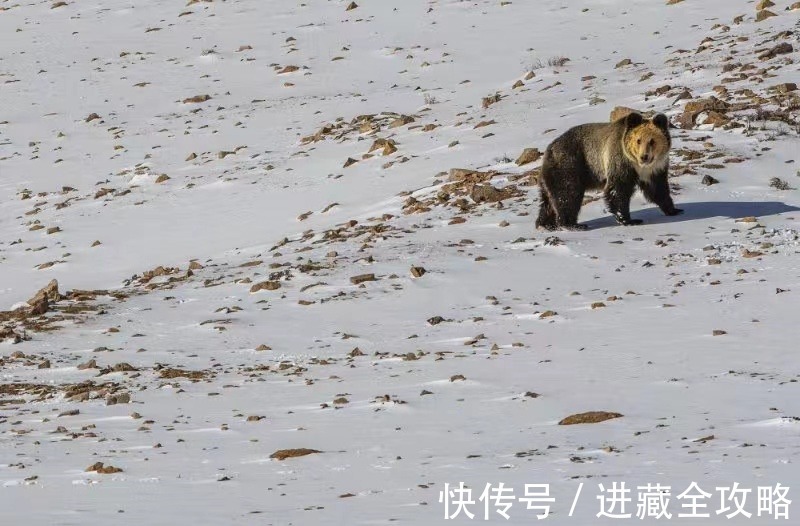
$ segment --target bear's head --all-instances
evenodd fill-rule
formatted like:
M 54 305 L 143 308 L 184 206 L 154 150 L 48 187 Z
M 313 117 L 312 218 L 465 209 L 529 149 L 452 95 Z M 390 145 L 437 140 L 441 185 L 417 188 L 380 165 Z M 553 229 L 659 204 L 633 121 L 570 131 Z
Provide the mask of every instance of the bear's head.
M 623 119 L 625 128 L 623 139 L 623 149 L 626 156 L 634 165 L 643 168 L 652 168 L 667 164 L 670 146 L 669 123 L 667 117 L 663 114 L 657 114 L 651 119 L 647 119 L 638 113 L 631 113 Z

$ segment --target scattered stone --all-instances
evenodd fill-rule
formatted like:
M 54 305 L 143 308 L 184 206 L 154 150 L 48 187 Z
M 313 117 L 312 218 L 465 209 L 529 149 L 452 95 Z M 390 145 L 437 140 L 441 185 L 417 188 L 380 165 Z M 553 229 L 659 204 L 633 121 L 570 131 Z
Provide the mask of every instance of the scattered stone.
M 542 156 L 542 152 L 539 151 L 538 148 L 525 148 L 515 162 L 519 166 L 538 161 Z
M 312 454 L 322 453 L 321 451 L 313 449 L 303 448 L 296 449 L 288 449 L 278 450 L 271 454 L 269 458 L 274 459 L 281 461 L 289 458 L 293 458 L 305 456 Z
M 99 368 L 95 359 L 92 359 L 88 361 L 80 364 L 77 367 L 78 370 L 94 369 Z
M 772 177 L 769 182 L 769 186 L 778 190 L 784 191 L 792 189 L 788 182 L 783 180 L 778 177 Z
M 786 42 L 781 43 L 776 45 L 767 51 L 761 54 L 758 58 L 762 60 L 768 60 L 780 55 L 785 54 L 791 53 L 794 51 L 793 47 L 790 43 Z M 775 16 L 774 14 L 771 16 Z
M 483 185 L 475 185 L 471 191 L 470 196 L 474 202 L 479 204 L 482 203 L 487 202 L 491 203 L 500 201 L 508 198 L 513 197 L 513 193 L 508 191 L 507 189 L 500 190 L 489 184 Z
M 368 274 L 363 274 L 350 277 L 350 282 L 355 285 L 358 285 L 362 283 L 367 282 L 376 281 L 375 274 L 372 273 Z
M 561 420 L 558 424 L 559 425 L 590 424 L 598 423 L 617 418 L 623 417 L 621 413 L 598 411 L 590 411 L 571 415 Z
M 87 472 L 95 472 L 101 474 L 111 474 L 121 472 L 124 470 L 110 465 L 106 466 L 103 462 L 96 462 L 85 470 Z
M 131 397 L 129 393 L 119 393 L 115 394 L 109 395 L 106 398 L 106 405 L 108 406 L 120 404 L 126 404 L 130 403 Z
M 758 12 L 756 16 L 756 22 L 761 22 L 777 15 L 771 11 L 767 9 L 763 9 L 759 11 Z
M 210 100 L 211 98 L 208 94 L 204 94 L 202 95 L 198 95 L 186 98 L 181 101 L 185 104 L 192 103 L 201 103 Z
M 31 313 L 39 315 L 44 314 L 49 308 L 51 303 L 57 303 L 62 297 L 58 289 L 58 281 L 54 279 L 41 289 L 30 299 L 27 302 L 31 309 Z
M 252 285 L 250 289 L 250 293 L 255 293 L 264 290 L 272 291 L 277 290 L 281 288 L 281 283 L 277 281 L 265 281 Z
M 774 91 L 780 94 L 786 94 L 797 90 L 797 83 L 783 83 L 771 87 L 770 90 Z

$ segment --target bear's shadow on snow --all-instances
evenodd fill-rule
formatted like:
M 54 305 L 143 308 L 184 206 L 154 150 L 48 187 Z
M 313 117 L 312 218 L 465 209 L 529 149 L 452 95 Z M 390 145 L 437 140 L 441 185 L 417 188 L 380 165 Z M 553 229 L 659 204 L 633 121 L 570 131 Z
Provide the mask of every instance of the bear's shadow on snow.
M 736 219 L 749 216 L 754 216 L 759 218 L 791 212 L 800 212 L 800 208 L 777 201 L 759 202 L 733 201 L 709 201 L 705 202 L 690 202 L 676 203 L 676 207 L 684 210 L 683 214 L 676 216 L 666 216 L 656 207 L 640 210 L 632 210 L 631 218 L 643 220 L 645 225 L 674 223 L 702 219 L 725 217 Z M 609 215 L 584 222 L 590 229 L 597 229 L 618 226 L 613 216 Z

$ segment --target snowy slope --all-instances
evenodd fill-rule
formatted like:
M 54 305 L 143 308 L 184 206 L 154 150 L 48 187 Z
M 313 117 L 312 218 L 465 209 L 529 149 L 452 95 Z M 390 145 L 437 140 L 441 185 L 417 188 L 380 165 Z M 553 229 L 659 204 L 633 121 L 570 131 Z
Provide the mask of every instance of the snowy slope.
M 627 511 L 636 514 L 636 485 L 671 485 L 673 522 L 773 524 L 774 518 L 757 514 L 756 487 L 782 484 L 796 501 L 800 413 L 795 360 L 800 204 L 797 194 L 798 94 L 789 86 L 798 76 L 798 12 L 783 0 L 768 9 L 776 15 L 758 23 L 754 4 L 737 0 L 666 1 L 386 1 L 285 3 L 275 1 L 121 2 L 0 2 L 0 305 L 0 326 L 20 336 L 0 342 L 0 520 L 33 524 L 447 524 L 439 497 L 446 483 L 473 487 L 476 502 L 485 485 L 503 483 L 521 497 L 525 484 L 549 484 L 554 501 L 548 523 L 599 523 L 598 483 L 624 482 L 634 490 Z M 536 163 L 518 166 L 512 161 L 526 148 L 541 149 L 570 125 L 607 119 L 615 105 L 664 112 L 675 122 L 672 189 L 684 215 L 668 218 L 637 195 L 632 207 L 644 226 L 617 227 L 597 200 L 583 207 L 588 232 L 536 232 Z M 476 169 L 483 181 L 509 193 L 500 203 L 474 203 L 469 181 L 452 180 L 452 168 Z M 678 495 L 694 481 L 709 494 L 710 519 L 680 519 Z M 716 486 L 753 488 L 745 507 L 753 517 L 722 518 Z M 54 278 L 63 296 L 40 315 L 8 314 Z M 562 418 L 587 411 L 609 411 L 625 416 L 597 424 L 557 425 Z M 518 501 L 505 520 L 492 510 L 491 520 L 519 525 L 537 521 Z M 712 96 L 728 105 L 688 116 L 687 106 Z M 278 461 L 273 452 L 306 447 L 320 452 Z M 122 470 L 107 474 L 85 471 L 97 461 Z M 775 176 L 789 184 L 785 191 L 769 185 Z M 570 507 L 581 482 L 584 488 L 570 518 Z

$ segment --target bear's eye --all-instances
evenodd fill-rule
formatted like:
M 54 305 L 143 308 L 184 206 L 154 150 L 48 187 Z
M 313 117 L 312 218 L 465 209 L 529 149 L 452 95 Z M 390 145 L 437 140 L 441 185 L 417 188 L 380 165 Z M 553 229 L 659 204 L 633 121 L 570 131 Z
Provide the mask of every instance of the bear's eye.
M 637 139 L 637 145 L 641 145 L 642 140 L 641 139 Z
M 649 146 L 653 147 L 655 143 L 654 139 L 650 139 L 649 144 Z

